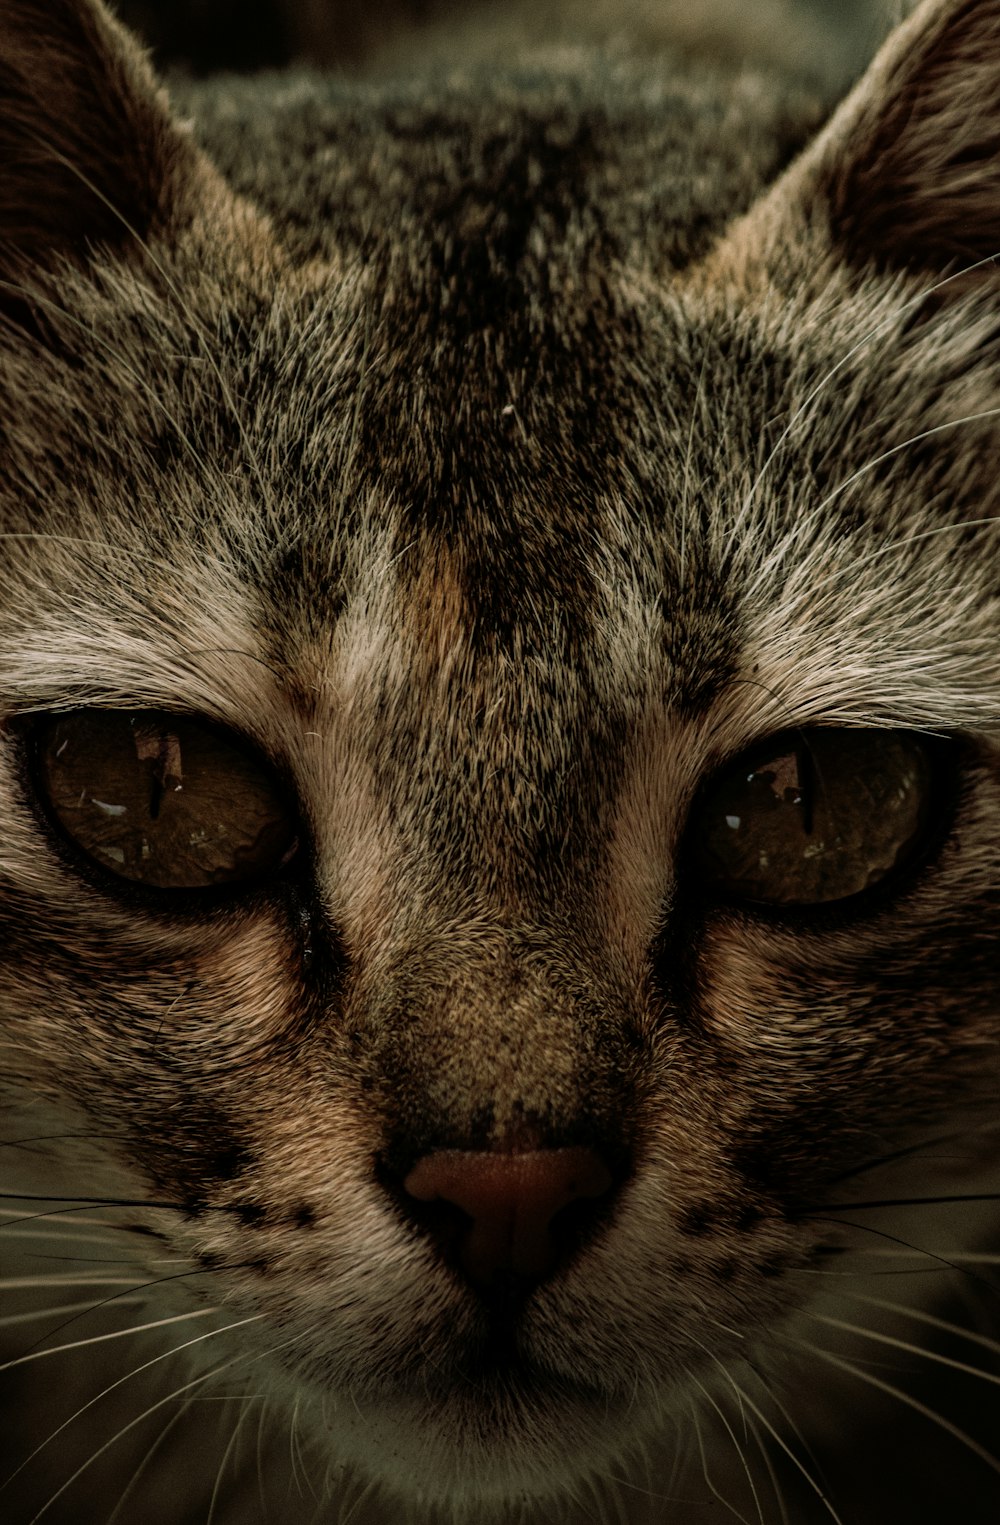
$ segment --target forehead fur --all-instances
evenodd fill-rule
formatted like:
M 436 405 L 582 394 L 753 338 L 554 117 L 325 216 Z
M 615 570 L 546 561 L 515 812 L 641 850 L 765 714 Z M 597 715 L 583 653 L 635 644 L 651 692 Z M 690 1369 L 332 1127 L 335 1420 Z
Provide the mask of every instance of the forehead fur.
M 654 736 L 671 783 L 646 779 L 639 799 L 672 797 L 677 816 L 701 771 L 766 732 L 813 722 L 987 727 L 995 722 L 995 325 L 992 287 L 959 285 L 942 303 L 937 280 L 843 261 L 835 220 L 814 214 L 836 133 L 845 165 L 856 152 L 858 106 L 727 233 L 725 222 L 781 163 L 811 120 L 809 103 L 706 72 L 684 81 L 616 65 L 584 92 L 560 74 L 448 84 L 432 132 L 416 128 L 416 100 L 390 90 L 363 111 L 350 89 L 302 80 L 189 95 L 205 140 L 259 213 L 209 179 L 199 215 L 187 195 L 171 230 L 33 278 L 34 324 L 8 328 L 0 354 L 5 449 L 0 486 L 21 528 L 9 543 L 4 689 L 19 707 L 86 702 L 187 705 L 247 730 L 322 793 L 333 782 L 400 800 L 399 753 L 416 760 L 405 791 L 424 828 L 444 798 L 451 842 L 465 802 L 490 842 L 509 839 L 539 864 L 556 848 L 570 866 L 635 761 L 635 736 Z

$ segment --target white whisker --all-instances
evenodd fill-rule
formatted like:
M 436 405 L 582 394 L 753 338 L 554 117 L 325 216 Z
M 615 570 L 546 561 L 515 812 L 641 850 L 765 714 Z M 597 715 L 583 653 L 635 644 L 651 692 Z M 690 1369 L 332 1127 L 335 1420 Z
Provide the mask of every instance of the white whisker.
M 974 1454 L 993 1471 L 1000 1475 L 1000 1461 L 965 1432 L 945 1417 L 905 1391 L 851 1362 L 796 1336 L 794 1343 L 804 1350 L 850 1375 L 859 1381 L 875 1388 L 910 1408 L 950 1435 Z
M 697 1415 L 697 1410 L 692 1410 L 691 1422 L 697 1445 L 703 1478 L 710 1492 L 725 1510 L 744 1525 L 751 1525 L 747 1519 L 720 1491 L 711 1478 L 702 1434 Z
M 741 1403 L 745 1403 L 757 1421 L 767 1432 L 778 1447 L 787 1457 L 823 1505 L 830 1518 L 840 1525 L 844 1524 L 818 1481 L 746 1391 L 741 1387 L 740 1394 Z M 724 1379 L 736 1390 L 736 1383 L 724 1363 L 704 1346 L 706 1354 L 722 1374 Z
M 193 1310 L 122 1329 L 118 1329 L 56 1346 L 32 1351 L 25 1355 L 0 1363 L 0 1372 L 29 1364 L 76 1349 L 110 1342 L 117 1339 L 130 1338 L 153 1329 L 164 1327 L 217 1313 L 219 1309 L 210 1307 L 200 1307 Z M 86 1304 L 88 1312 L 99 1305 Z M 68 1311 L 64 1309 L 56 1312 Z
M 690 1379 L 716 1413 L 728 1436 L 738 1457 L 747 1479 L 760 1525 L 765 1525 L 763 1509 L 751 1468 L 745 1450 L 723 1410 L 708 1390 L 692 1373 Z M 733 1384 L 745 1426 L 746 1416 L 742 1401 L 742 1392 Z
M 814 1321 L 845 1332 L 855 1334 L 877 1343 L 893 1347 L 995 1385 L 1000 1386 L 1000 1377 L 946 1356 L 941 1353 L 859 1325 L 808 1310 L 803 1310 L 803 1315 Z
M 981 1334 L 970 1328 L 912 1306 L 862 1294 L 841 1292 L 837 1295 L 845 1300 L 901 1315 L 909 1321 L 921 1324 L 961 1338 L 969 1343 L 977 1345 L 995 1355 L 1000 1355 L 1000 1341 Z
M 110 1393 L 141 1374 L 191 1348 L 219 1335 L 226 1335 L 235 1329 L 259 1322 L 263 1315 L 257 1314 L 237 1320 L 160 1352 L 108 1385 L 78 1408 L 27 1455 L 2 1486 L 6 1486 L 65 1430 Z M 132 1330 L 114 1332 L 123 1337 L 132 1334 Z M 196 1312 L 203 1315 L 216 1310 L 204 1309 Z M 20 1365 L 21 1361 L 11 1361 L 6 1366 Z M 35 1353 L 40 1357 L 58 1351 Z M 96 1337 L 93 1343 L 99 1342 L 103 1337 Z
M 748 1417 L 746 1423 L 766 1469 L 773 1496 L 777 1505 L 780 1517 L 780 1525 L 791 1525 L 785 1498 L 785 1492 L 766 1443 L 759 1426 L 753 1418 Z M 742 1403 L 742 1394 L 737 1390 L 738 1399 Z
M 114 1508 L 106 1521 L 106 1525 L 115 1525 L 128 1500 L 150 1464 L 171 1433 L 190 1411 L 191 1400 L 184 1402 L 168 1420 L 141 1457 L 125 1487 L 121 1492 Z
M 30 1525 L 35 1525 L 84 1473 L 123 1437 L 155 1413 L 184 1394 L 211 1380 L 242 1358 L 237 1356 L 205 1373 L 200 1374 L 156 1401 L 131 1420 L 122 1426 L 108 1439 L 91 1453 L 85 1462 L 79 1465 L 33 1516 Z
M 213 1525 L 216 1509 L 220 1501 L 221 1491 L 224 1475 L 237 1446 L 240 1434 L 248 1416 L 253 1411 L 250 1403 L 244 1402 L 222 1454 L 217 1467 L 215 1480 L 204 1525 Z
M 54 1317 L 59 1317 L 71 1313 L 91 1311 L 95 1305 L 91 1299 L 83 1302 L 63 1304 L 0 1317 L 0 1328 L 9 1328 Z M 145 1300 L 139 1297 L 131 1297 L 117 1300 L 115 1306 L 119 1308 L 142 1306 Z M 0 1370 L 6 1369 L 1 1364 Z

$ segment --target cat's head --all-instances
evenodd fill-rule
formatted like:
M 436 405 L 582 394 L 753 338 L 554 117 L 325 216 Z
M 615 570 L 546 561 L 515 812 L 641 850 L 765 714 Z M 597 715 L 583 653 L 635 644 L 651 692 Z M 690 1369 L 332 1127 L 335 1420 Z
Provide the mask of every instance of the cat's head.
M 79 0 L 17 0 L 0 19 L 0 532 L 0 914 L 4 1026 L 14 1084 L 87 1119 L 110 1186 L 194 1269 L 189 1294 L 230 1308 L 238 1350 L 336 1434 L 331 1450 L 398 1488 L 469 1500 L 559 1489 L 727 1378 L 719 1374 L 809 1296 L 837 1228 L 835 1177 L 916 1142 L 996 1073 L 998 884 L 997 490 L 1000 3 L 923 5 L 805 154 L 728 229 L 719 194 L 685 244 L 655 162 L 638 190 L 615 174 L 616 132 L 655 134 L 656 111 L 705 110 L 725 144 L 719 80 L 621 106 L 622 79 L 554 111 L 538 82 L 379 103 L 367 137 L 358 106 L 294 80 L 271 96 L 273 169 L 239 160 L 234 192 L 172 116 L 136 49 L 102 9 Z M 721 187 L 743 145 L 710 155 Z

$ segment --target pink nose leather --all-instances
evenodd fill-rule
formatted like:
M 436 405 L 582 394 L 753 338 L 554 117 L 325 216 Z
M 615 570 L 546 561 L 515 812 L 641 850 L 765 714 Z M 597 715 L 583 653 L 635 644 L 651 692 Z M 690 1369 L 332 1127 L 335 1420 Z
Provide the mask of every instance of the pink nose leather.
M 595 1150 L 583 1146 L 507 1153 L 465 1150 L 443 1150 L 422 1157 L 404 1179 L 404 1190 L 421 1203 L 441 1200 L 456 1207 L 471 1220 L 460 1242 L 460 1259 L 467 1276 L 477 1287 L 489 1289 L 503 1272 L 537 1281 L 549 1272 L 558 1258 L 560 1246 L 552 1231 L 553 1218 L 564 1208 L 581 1199 L 602 1197 L 613 1184 L 611 1173 Z

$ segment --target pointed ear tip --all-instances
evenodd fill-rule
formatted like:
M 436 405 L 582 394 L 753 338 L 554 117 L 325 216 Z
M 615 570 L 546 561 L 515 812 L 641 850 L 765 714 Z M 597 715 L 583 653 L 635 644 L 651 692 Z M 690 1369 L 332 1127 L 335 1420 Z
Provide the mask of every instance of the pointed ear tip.
M 843 252 L 861 261 L 944 273 L 945 268 L 986 260 L 1000 244 L 1000 0 L 923 0 L 889 36 L 868 69 L 807 153 L 800 188 L 828 210 L 831 234 Z
M 0 0 L 0 78 L 5 77 L 6 110 L 0 123 L 0 267 L 25 266 L 45 261 L 47 249 L 78 250 L 92 243 L 125 243 L 161 219 L 200 155 L 191 132 L 176 121 L 143 47 L 100 0 Z

